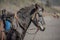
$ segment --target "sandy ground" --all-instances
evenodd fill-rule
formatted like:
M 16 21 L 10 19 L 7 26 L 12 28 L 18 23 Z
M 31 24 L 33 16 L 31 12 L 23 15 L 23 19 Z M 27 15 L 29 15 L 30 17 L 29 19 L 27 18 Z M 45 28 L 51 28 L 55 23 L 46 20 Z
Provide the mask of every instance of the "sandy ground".
M 58 10 L 60 10 L 60 6 L 54 6 L 52 7 Z
M 45 28 L 46 26 L 46 29 L 43 33 L 42 31 L 38 31 L 38 33 L 34 35 L 34 33 L 33 35 L 26 33 L 26 35 L 24 39 L 24 40 L 60 40 L 60 18 L 58 19 L 54 18 L 50 16 L 45 16 L 44 19 L 46 23 Z M 36 28 L 33 24 L 32 22 L 29 28 L 29 29 L 34 28 Z M 28 32 L 33 33 L 36 31 L 36 29 L 34 30 L 28 30 Z M 34 38 L 35 39 L 33 39 L 33 38 Z

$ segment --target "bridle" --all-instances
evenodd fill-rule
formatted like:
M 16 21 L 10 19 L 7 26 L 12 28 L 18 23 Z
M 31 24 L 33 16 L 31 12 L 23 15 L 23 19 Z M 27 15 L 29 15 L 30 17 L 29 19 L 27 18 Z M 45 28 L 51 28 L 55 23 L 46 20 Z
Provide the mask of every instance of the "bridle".
M 35 16 L 36 18 L 37 10 L 32 16 L 32 20 L 34 20 Z M 27 32 L 27 33 L 32 35 L 37 33 L 38 32 L 38 28 L 34 33 L 31 33 Z M 37 28 L 33 28 L 31 29 L 27 29 L 30 30 L 35 30 Z

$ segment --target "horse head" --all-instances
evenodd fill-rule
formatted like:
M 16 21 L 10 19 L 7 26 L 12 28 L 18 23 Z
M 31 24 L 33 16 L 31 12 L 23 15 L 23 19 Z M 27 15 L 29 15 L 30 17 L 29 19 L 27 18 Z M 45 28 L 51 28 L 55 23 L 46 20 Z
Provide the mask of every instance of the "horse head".
M 35 10 L 34 8 L 35 11 L 32 15 L 32 21 L 36 26 L 36 27 L 42 31 L 46 30 L 45 29 L 45 27 L 41 26 L 45 24 L 45 22 L 43 18 L 42 13 L 44 10 L 44 8 L 37 4 L 35 4 Z M 32 9 L 32 11 L 33 11 L 33 10 Z M 31 13 L 32 13 L 32 12 L 31 11 Z

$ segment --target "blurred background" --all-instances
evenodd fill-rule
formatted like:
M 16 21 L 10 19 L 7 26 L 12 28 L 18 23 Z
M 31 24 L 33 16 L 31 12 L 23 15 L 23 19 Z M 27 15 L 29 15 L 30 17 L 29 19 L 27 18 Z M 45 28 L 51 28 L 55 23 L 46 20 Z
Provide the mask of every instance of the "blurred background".
M 60 0 L 0 0 L 0 9 L 2 9 L 2 8 L 10 9 L 15 11 L 15 10 L 18 10 L 19 8 L 24 7 L 35 3 L 39 3 L 40 5 L 45 7 L 45 6 L 49 6 L 49 8 L 46 8 L 47 11 L 47 9 L 50 11 L 51 9 L 50 7 L 53 7 L 55 11 L 55 10 L 57 11 L 60 12 Z M 15 9 L 15 8 L 17 8 Z M 50 9 L 49 8 L 50 8 Z
M 0 0 L 0 14 L 2 9 L 6 9 L 8 11 L 15 13 L 21 8 L 31 5 L 35 3 L 37 3 L 44 8 L 43 16 L 45 21 L 46 25 L 43 26 L 47 28 L 46 29 L 44 32 L 38 31 L 39 32 L 35 35 L 31 35 L 27 33 L 26 34 L 25 38 L 23 39 L 26 40 L 34 40 L 32 39 L 37 40 L 60 40 L 60 17 L 59 19 L 60 15 L 60 0 Z M 26 31 L 34 33 L 36 30 L 37 29 L 33 24 L 32 22 L 29 28 L 29 29 L 34 28 L 36 28 L 36 29 L 31 31 L 29 30 Z

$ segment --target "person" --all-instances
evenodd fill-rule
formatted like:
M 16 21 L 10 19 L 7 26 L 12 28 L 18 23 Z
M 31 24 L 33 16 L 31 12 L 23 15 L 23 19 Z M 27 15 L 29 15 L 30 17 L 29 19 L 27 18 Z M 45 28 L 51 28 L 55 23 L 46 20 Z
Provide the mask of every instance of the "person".
M 2 11 L 2 15 L 1 19 L 3 20 L 4 28 L 5 30 L 3 31 L 8 32 L 9 31 L 11 26 L 11 22 L 10 21 L 8 17 L 7 19 L 7 15 L 6 12 L 7 14 L 6 9 L 3 9 Z
M 12 27 L 12 19 L 14 16 L 14 14 L 10 14 L 10 12 L 7 12 L 5 8 L 4 10 L 3 8 L 2 13 L 1 19 L 3 20 L 4 28 L 4 32 L 6 36 L 6 40 L 11 40 L 11 38 L 13 34 L 13 32 L 16 32 L 12 29 L 11 25 Z

